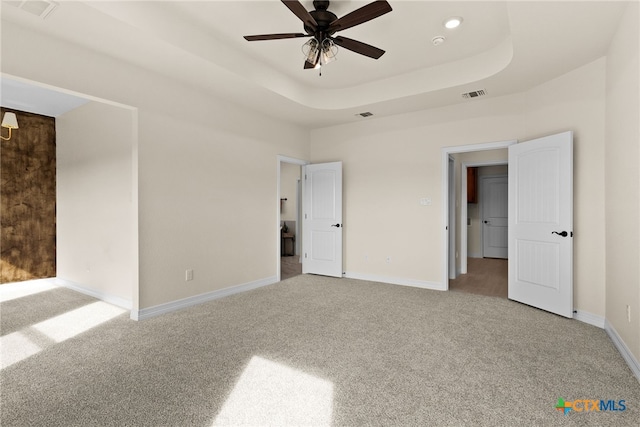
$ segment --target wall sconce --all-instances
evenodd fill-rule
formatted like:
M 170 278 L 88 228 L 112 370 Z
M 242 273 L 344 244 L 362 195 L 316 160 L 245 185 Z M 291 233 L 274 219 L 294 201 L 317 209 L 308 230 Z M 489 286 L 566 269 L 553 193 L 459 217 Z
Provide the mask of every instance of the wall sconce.
M 17 119 L 15 113 L 10 112 L 6 112 L 3 117 L 1 125 L 2 128 L 8 128 L 8 137 L 5 137 L 0 134 L 0 138 L 7 141 L 11 139 L 12 129 L 19 129 Z

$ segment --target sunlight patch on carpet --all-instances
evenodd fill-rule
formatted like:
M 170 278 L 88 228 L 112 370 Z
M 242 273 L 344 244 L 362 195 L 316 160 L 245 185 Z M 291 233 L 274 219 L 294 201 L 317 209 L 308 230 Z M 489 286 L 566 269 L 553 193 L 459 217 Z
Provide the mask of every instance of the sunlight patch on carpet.
M 330 426 L 332 421 L 333 399 L 333 383 L 298 370 L 254 355 L 246 367 L 236 385 L 211 426 L 238 426 L 275 425 L 282 426 L 297 425 Z
M 0 370 L 32 356 L 53 345 L 74 337 L 116 317 L 125 312 L 126 310 L 101 301 L 98 301 L 27 327 L 19 331 L 7 335 L 0 338 Z
M 59 288 L 60 287 L 52 283 L 50 279 L 38 279 L 29 281 L 19 282 L 4 284 L 0 286 L 0 302 L 4 302 L 50 290 Z
M 33 325 L 34 329 L 44 334 L 57 343 L 64 341 L 99 325 L 125 312 L 127 310 L 99 301 L 98 301 Z
M 8 335 L 0 337 L 0 370 L 29 357 L 41 351 L 41 347 L 22 332 L 15 332 Z

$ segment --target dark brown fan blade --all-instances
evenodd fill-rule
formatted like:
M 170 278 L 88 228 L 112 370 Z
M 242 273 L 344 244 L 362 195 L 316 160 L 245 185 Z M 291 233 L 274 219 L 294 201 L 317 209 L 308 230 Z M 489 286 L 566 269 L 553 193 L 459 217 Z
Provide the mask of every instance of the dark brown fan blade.
M 366 56 L 376 59 L 380 58 L 385 52 L 385 51 L 373 46 L 355 40 L 340 36 L 336 36 L 338 37 L 332 38 L 335 44 L 344 48 L 360 54 Z
M 289 0 L 281 0 L 304 24 L 306 26 L 310 28 L 315 32 L 318 25 L 316 21 L 300 2 L 296 0 L 291 1 Z
M 272 40 L 279 39 L 295 38 L 302 37 L 309 37 L 309 34 L 297 33 L 285 33 L 281 34 L 271 34 L 259 35 L 243 36 L 248 41 Z
M 332 22 L 328 28 L 328 32 L 331 33 L 344 30 L 376 18 L 393 10 L 387 1 L 374 1 L 374 2 L 364 6 Z

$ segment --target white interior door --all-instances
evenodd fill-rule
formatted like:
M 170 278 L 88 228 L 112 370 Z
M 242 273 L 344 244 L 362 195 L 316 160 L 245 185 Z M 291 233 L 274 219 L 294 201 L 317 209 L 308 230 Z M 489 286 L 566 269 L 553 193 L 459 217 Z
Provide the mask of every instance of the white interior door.
M 343 272 L 342 267 L 342 162 L 332 162 L 334 163 L 314 164 L 304 166 L 303 171 L 304 186 L 303 227 L 303 254 L 302 261 L 303 273 L 315 274 L 338 277 L 342 277 Z
M 481 191 L 480 202 L 482 206 L 483 255 L 483 257 L 490 258 L 499 258 L 506 259 L 508 256 L 508 185 L 507 176 L 489 176 L 481 178 Z
M 567 132 L 509 146 L 509 225 L 508 298 L 567 317 L 573 317 L 572 249 L 573 223 L 573 132 Z

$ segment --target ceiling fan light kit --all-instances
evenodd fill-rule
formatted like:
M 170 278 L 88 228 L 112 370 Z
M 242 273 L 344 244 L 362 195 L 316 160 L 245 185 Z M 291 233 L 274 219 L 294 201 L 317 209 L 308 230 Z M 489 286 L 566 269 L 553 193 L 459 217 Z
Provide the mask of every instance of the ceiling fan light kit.
M 282 0 L 286 7 L 290 9 L 302 22 L 305 33 L 291 33 L 256 35 L 243 37 L 248 41 L 271 40 L 304 37 L 312 37 L 301 47 L 305 58 L 304 69 L 317 69 L 328 63 L 336 60 L 338 46 L 362 55 L 378 60 L 386 52 L 378 48 L 359 41 L 340 36 L 333 37 L 335 33 L 363 23 L 390 12 L 392 8 L 387 1 L 375 1 L 366 5 L 339 18 L 333 13 L 328 10 L 330 1 L 313 0 L 314 10 L 309 13 L 298 0 Z
M 312 38 L 301 47 L 307 64 L 315 64 L 313 68 L 319 69 L 318 68 L 336 60 L 338 49 L 334 42 L 330 39 L 326 38 L 320 43 L 316 38 Z

